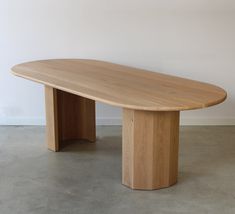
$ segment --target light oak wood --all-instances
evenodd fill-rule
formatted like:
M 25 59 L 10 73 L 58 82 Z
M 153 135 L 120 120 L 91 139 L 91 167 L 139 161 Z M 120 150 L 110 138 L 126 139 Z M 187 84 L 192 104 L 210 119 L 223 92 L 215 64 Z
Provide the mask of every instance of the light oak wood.
M 123 112 L 123 147 L 122 162 L 123 166 L 122 179 L 123 184 L 133 189 L 151 190 L 169 187 L 177 182 L 178 162 L 179 123 L 179 112 L 159 112 L 124 109 Z
M 49 149 L 53 151 L 59 151 L 59 146 L 58 121 L 58 117 L 57 110 L 58 112 L 57 105 L 57 96 L 56 89 L 53 88 L 49 86 L 45 86 L 45 95 L 46 123 L 46 141 Z
M 84 139 L 93 142 L 96 140 L 95 113 L 95 101 L 72 94 L 59 90 L 53 88 L 49 86 L 45 86 L 46 113 L 47 131 L 47 140 L 48 148 L 53 151 L 58 151 L 66 145 L 73 140 Z
M 222 89 L 216 86 L 209 84 L 182 78 L 154 72 L 152 72 L 106 62 L 92 60 L 70 59 L 60 59 L 56 60 L 46 60 L 30 62 L 14 66 L 12 70 L 14 74 L 52 87 L 84 97 L 117 106 L 133 109 L 155 111 L 176 111 L 202 108 L 214 105 L 223 101 L 226 97 L 226 92 Z
M 99 101 L 116 106 L 123 107 L 123 176 L 122 178 L 123 184 L 133 189 L 152 190 L 167 187 L 177 182 L 178 160 L 179 122 L 179 115 L 181 110 L 185 110 L 202 108 L 218 104 L 224 101 L 227 95 L 223 89 L 210 84 L 168 75 L 101 61 L 76 59 L 57 59 L 55 60 L 46 60 L 24 63 L 13 67 L 12 71 L 15 75 L 41 83 L 45 85 L 46 112 L 47 130 L 47 138 L 48 148 L 54 151 L 57 151 L 67 144 L 67 140 L 76 139 L 86 139 L 90 141 L 95 141 L 95 101 Z

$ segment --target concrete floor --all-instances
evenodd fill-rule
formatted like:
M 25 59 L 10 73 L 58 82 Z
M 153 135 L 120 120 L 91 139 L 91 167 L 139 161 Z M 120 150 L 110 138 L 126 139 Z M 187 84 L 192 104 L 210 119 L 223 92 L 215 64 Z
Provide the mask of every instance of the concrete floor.
M 235 210 L 235 127 L 182 127 L 180 134 L 179 182 L 175 186 L 165 189 L 154 191 L 133 191 L 121 185 L 121 127 L 116 126 L 110 127 L 97 127 L 98 140 L 96 144 L 79 143 L 71 145 L 59 153 L 49 152 L 44 143 L 44 127 L 24 127 L 0 127 L 0 214 L 86 214 L 156 214 L 166 214 L 170 213 L 189 214 L 193 213 L 234 214 Z

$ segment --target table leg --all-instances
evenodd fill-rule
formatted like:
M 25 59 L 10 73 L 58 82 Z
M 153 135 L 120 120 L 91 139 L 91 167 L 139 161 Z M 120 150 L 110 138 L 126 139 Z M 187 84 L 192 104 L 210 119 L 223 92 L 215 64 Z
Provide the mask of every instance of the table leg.
M 123 142 L 122 151 L 123 155 L 122 160 L 122 180 L 123 184 L 133 189 L 151 190 L 169 187 L 177 182 L 178 164 L 178 153 L 179 131 L 179 112 L 160 112 L 144 111 L 128 109 L 123 109 Z
M 45 92 L 46 114 L 46 138 L 49 150 L 58 151 L 67 144 L 67 140 L 84 139 L 93 142 L 96 140 L 95 113 L 95 101 L 79 96 L 66 92 L 59 90 L 49 86 L 45 86 Z

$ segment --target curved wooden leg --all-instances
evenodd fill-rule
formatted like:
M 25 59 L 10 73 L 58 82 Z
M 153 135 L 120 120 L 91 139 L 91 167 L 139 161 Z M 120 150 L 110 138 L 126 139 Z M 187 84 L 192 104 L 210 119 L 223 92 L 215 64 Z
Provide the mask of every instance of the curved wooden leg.
M 178 164 L 178 153 L 179 131 L 179 112 L 161 112 L 143 111 L 127 109 L 123 109 L 123 140 L 122 179 L 123 184 L 133 189 L 151 190 L 169 187 L 177 182 Z
M 46 116 L 46 138 L 49 150 L 58 151 L 66 145 L 66 140 L 85 139 L 94 142 L 96 139 L 95 114 L 95 101 L 82 97 L 59 90 L 45 85 Z

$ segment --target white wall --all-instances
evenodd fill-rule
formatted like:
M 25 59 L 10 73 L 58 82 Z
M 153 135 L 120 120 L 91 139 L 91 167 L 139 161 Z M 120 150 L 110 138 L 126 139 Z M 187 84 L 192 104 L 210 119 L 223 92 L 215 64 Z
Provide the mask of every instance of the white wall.
M 162 72 L 217 84 L 227 90 L 228 98 L 225 103 L 208 109 L 186 112 L 182 114 L 182 123 L 193 124 L 235 124 L 235 0 L 98 0 L 17 0 L 0 0 L 0 124 L 42 124 L 44 120 L 44 107 L 43 86 L 12 76 L 9 72 L 11 66 L 24 61 L 49 58 L 94 58 Z M 98 103 L 97 113 L 98 123 L 120 123 L 121 113 L 120 109 Z

